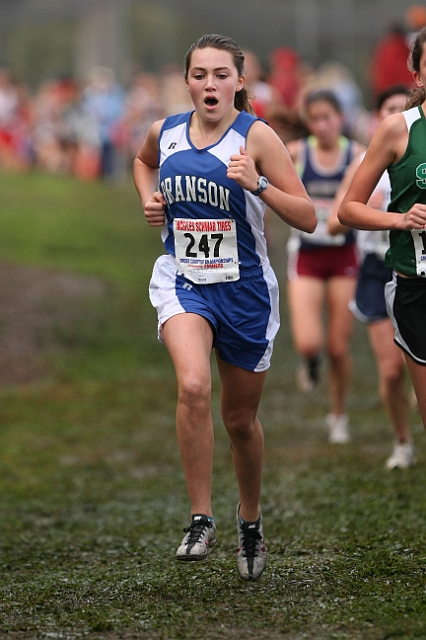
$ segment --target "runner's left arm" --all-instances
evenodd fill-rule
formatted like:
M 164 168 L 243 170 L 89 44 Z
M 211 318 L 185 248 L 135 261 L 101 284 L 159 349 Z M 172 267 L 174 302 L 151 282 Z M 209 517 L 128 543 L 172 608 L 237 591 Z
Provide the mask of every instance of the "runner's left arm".
M 269 180 L 269 185 L 259 196 L 280 218 L 295 228 L 311 233 L 316 229 L 317 220 L 313 203 L 309 197 L 286 148 L 276 133 L 268 125 L 261 121 L 256 121 L 249 130 L 246 149 L 240 148 L 240 154 L 232 154 L 228 169 L 228 177 L 235 180 L 245 189 L 252 192 L 256 190 L 259 175 L 263 175 Z

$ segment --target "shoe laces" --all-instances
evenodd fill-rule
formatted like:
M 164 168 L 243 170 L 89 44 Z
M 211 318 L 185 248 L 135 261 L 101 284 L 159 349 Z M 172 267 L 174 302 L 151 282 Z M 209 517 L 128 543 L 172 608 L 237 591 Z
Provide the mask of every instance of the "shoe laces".
M 257 557 L 258 553 L 258 543 L 262 540 L 262 536 L 259 531 L 257 526 L 253 526 L 252 524 L 244 523 L 240 523 L 242 534 L 242 547 L 243 555 L 247 558 L 252 558 Z
M 201 518 L 191 522 L 189 527 L 183 529 L 184 532 L 189 534 L 187 542 L 189 544 L 197 542 L 202 535 L 205 529 L 213 527 L 213 522 L 205 518 Z

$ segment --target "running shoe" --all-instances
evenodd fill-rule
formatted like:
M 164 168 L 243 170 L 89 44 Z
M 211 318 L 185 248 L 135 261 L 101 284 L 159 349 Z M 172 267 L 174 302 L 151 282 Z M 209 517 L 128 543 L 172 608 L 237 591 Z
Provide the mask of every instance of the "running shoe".
M 390 470 L 397 469 L 406 469 L 414 465 L 415 463 L 413 444 L 410 442 L 396 442 L 394 445 L 393 451 L 391 455 L 386 462 L 386 468 Z
M 191 522 L 188 528 L 182 529 L 186 534 L 176 552 L 176 558 L 179 560 L 202 560 L 207 557 L 209 548 L 213 547 L 216 543 L 216 528 L 214 520 L 203 514 L 193 514 L 191 517 Z
M 346 444 L 351 440 L 348 425 L 348 417 L 344 414 L 337 416 L 333 414 L 328 414 L 326 417 L 326 422 L 328 427 L 329 433 L 329 442 L 333 444 Z
M 313 358 L 305 358 L 300 363 L 296 373 L 296 380 L 299 390 L 305 393 L 311 393 L 316 387 L 319 381 L 319 371 L 320 359 L 317 357 Z
M 239 543 L 237 555 L 237 566 L 241 578 L 247 581 L 259 578 L 266 566 L 266 551 L 263 533 L 262 520 L 262 516 L 255 522 L 244 522 L 240 517 L 240 504 L 238 504 L 237 511 L 237 522 Z

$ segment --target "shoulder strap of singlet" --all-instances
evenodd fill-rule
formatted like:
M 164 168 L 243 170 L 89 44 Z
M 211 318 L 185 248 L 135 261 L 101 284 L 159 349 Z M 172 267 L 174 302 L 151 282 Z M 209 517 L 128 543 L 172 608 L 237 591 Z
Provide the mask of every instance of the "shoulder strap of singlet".
M 303 174 L 306 167 L 308 151 L 308 138 L 306 139 L 300 139 L 298 142 L 297 156 L 295 164 L 295 168 L 300 178 Z
M 350 164 L 353 159 L 358 155 L 358 143 L 354 140 L 347 139 L 348 141 L 348 149 L 347 160 L 347 164 Z
M 246 137 L 249 130 L 253 123 L 259 120 L 268 124 L 265 120 L 249 113 L 243 109 L 238 115 L 231 127 L 233 129 L 239 133 L 243 136 Z
M 402 114 L 404 117 L 407 127 L 408 131 L 410 131 L 412 124 L 416 121 L 421 118 L 421 113 L 420 111 L 421 107 L 419 106 L 420 107 L 415 107 L 406 111 L 402 112 Z

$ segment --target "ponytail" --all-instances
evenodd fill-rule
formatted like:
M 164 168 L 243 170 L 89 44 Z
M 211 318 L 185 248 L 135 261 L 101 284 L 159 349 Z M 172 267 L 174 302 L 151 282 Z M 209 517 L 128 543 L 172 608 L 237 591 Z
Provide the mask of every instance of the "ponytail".
M 409 94 L 405 105 L 404 110 L 407 110 L 414 107 L 422 105 L 426 98 L 426 92 L 424 87 L 418 87 L 413 85 L 409 91 Z
M 255 113 L 250 101 L 249 96 L 247 89 L 244 86 L 241 90 L 236 92 L 234 100 L 234 104 L 235 108 L 239 111 L 246 111 L 254 116 Z

